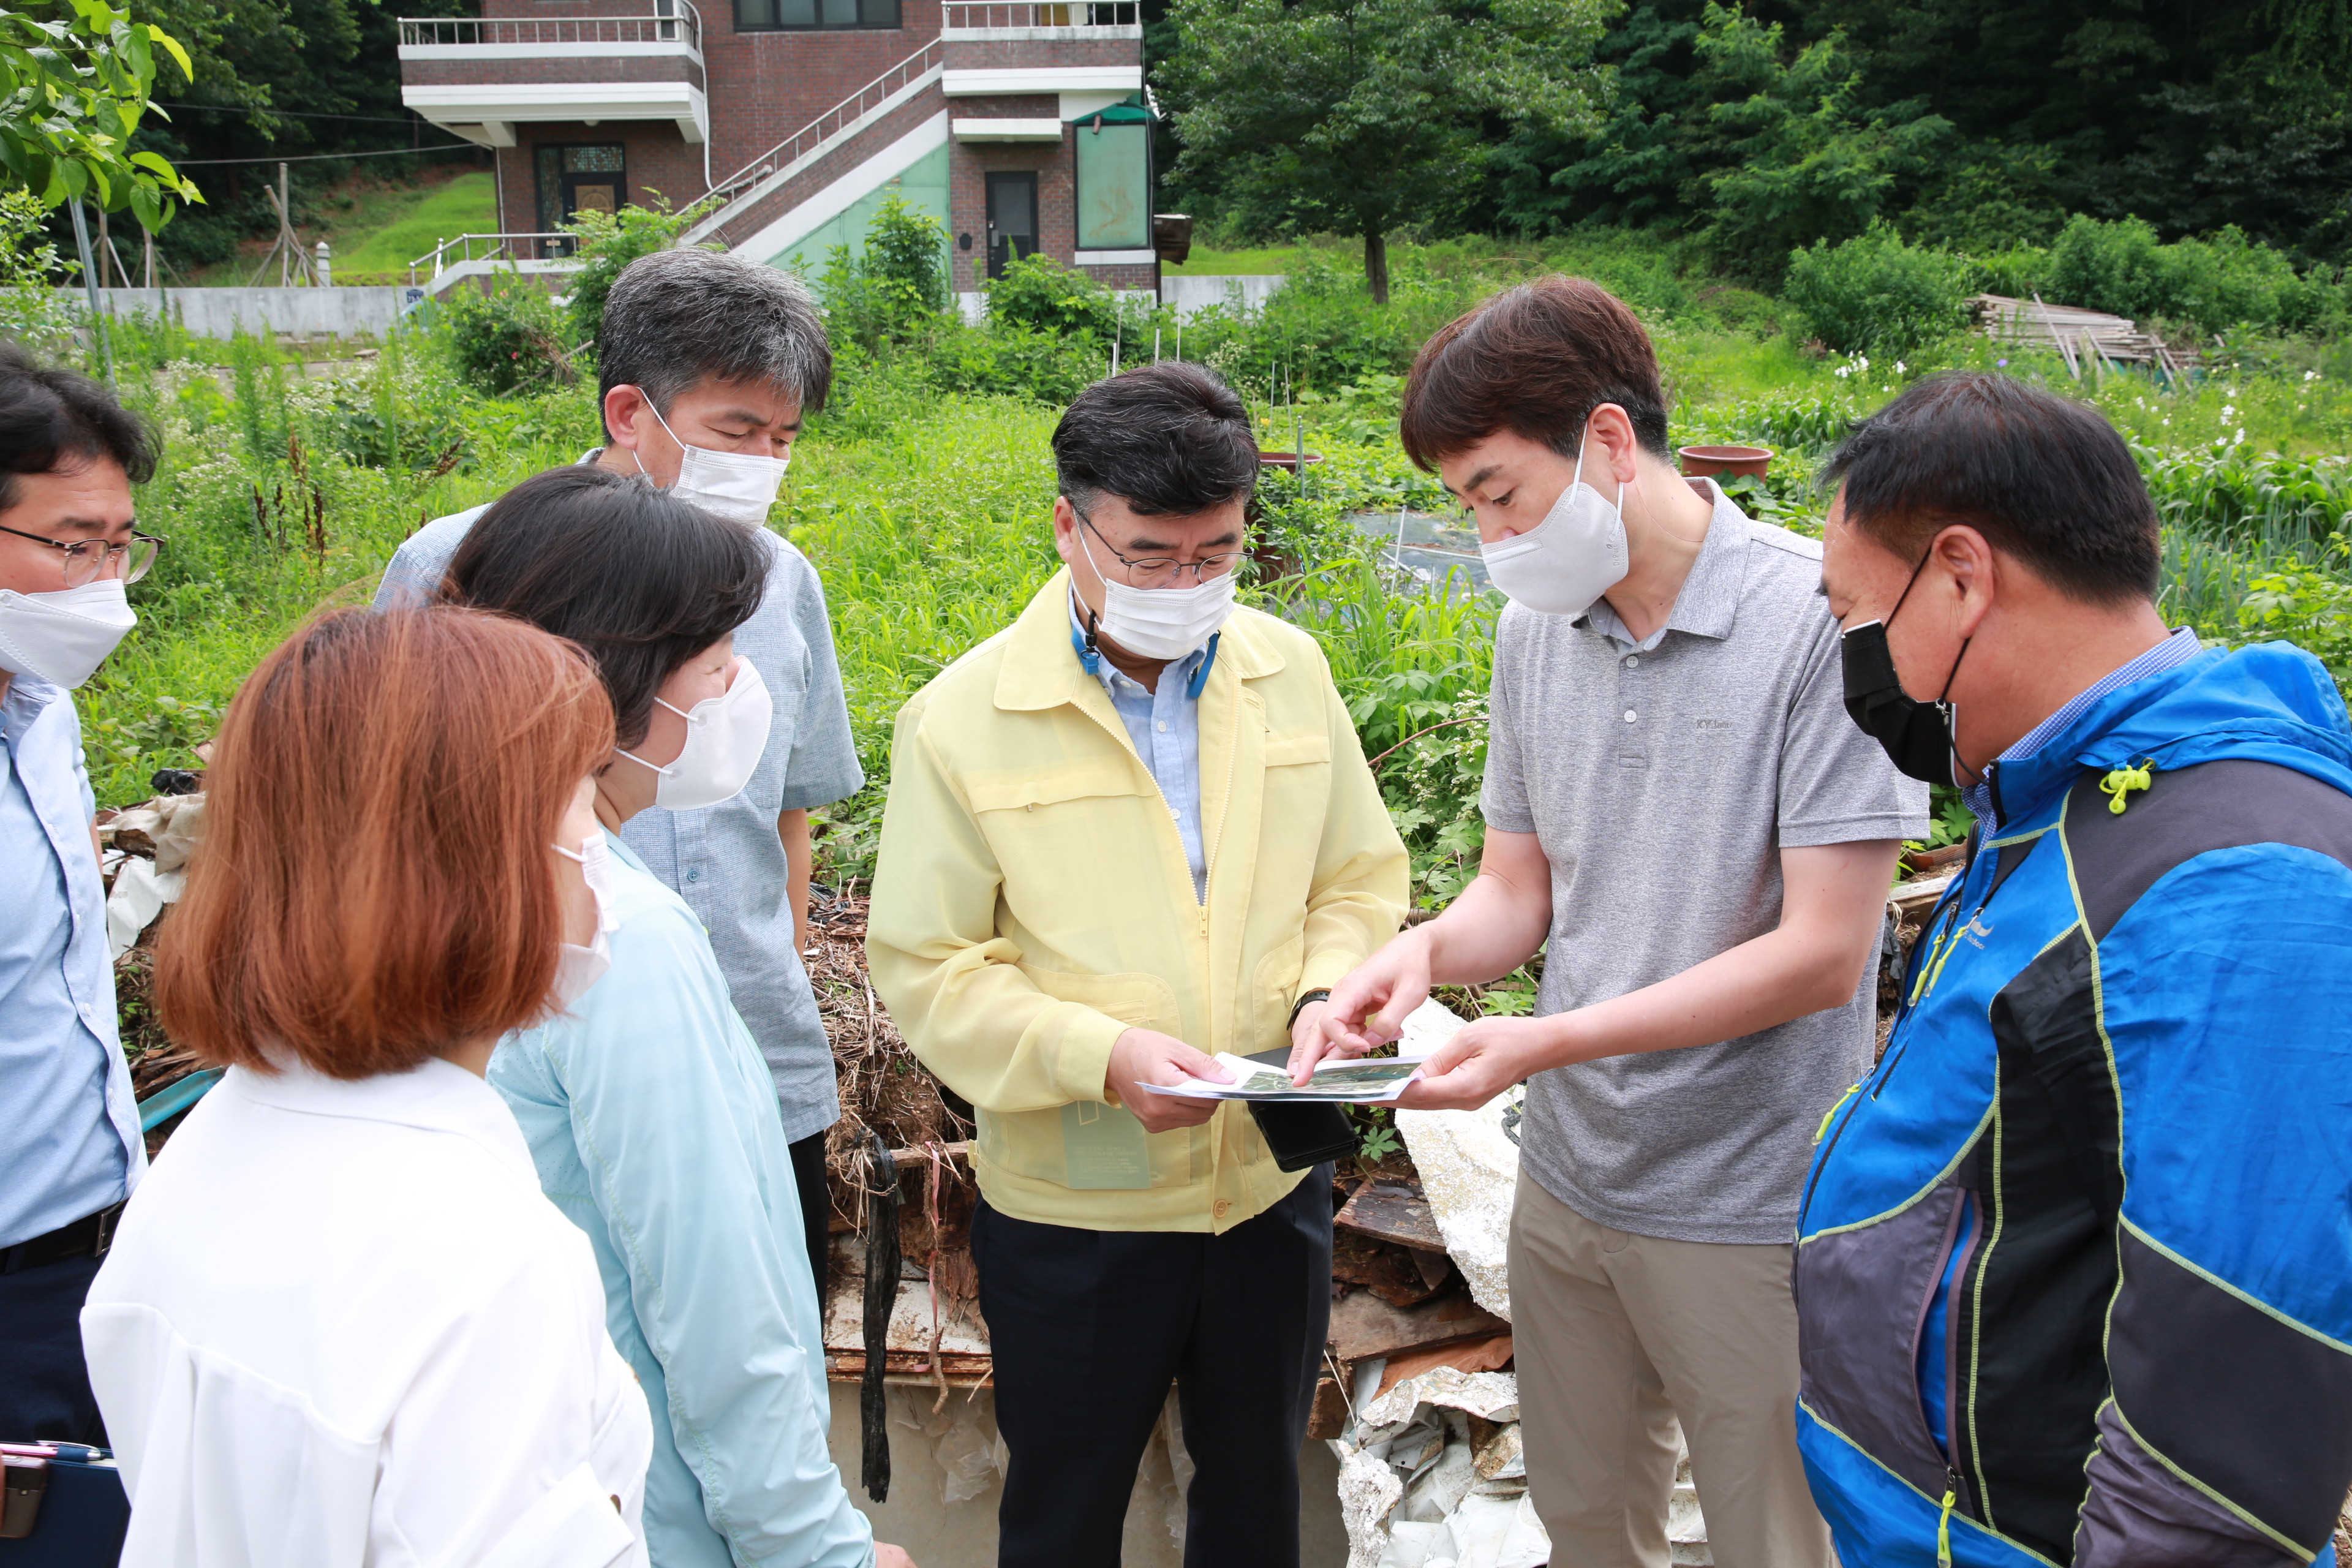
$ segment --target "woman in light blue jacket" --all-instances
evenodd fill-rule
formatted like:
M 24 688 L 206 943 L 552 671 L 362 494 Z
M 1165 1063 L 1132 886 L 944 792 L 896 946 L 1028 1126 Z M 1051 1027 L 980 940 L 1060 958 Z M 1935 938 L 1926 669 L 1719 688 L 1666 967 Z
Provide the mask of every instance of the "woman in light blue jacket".
M 768 557 L 750 528 L 714 517 L 636 479 L 575 466 L 535 476 L 485 511 L 452 559 L 443 596 L 524 619 L 580 644 L 597 662 L 614 706 L 619 743 L 595 781 L 599 836 L 557 849 L 580 858 L 601 909 L 596 944 L 565 951 L 565 1015 L 500 1042 L 488 1074 L 521 1124 L 547 1195 L 590 1237 L 604 1277 L 610 1335 L 635 1368 L 657 1418 L 643 1519 L 654 1568 L 912 1568 L 901 1551 L 876 1543 L 830 1459 L 819 1304 L 807 1264 L 800 1205 L 771 1074 L 735 1010 L 704 930 L 680 897 L 648 872 L 615 830 L 648 806 L 685 810 L 722 801 L 742 787 L 763 748 L 772 708 L 756 669 L 732 654 L 732 634 L 759 605 Z

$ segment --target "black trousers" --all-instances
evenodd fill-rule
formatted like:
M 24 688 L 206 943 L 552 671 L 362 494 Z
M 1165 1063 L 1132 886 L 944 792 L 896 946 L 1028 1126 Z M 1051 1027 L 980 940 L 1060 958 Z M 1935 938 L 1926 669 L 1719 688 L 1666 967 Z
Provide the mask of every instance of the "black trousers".
M 78 1316 L 102 1260 L 95 1257 L 78 1257 L 0 1273 L 0 1443 L 47 1437 L 106 1447 L 103 1423 L 89 1381 Z
M 788 1144 L 804 1228 L 804 1238 L 816 1290 L 820 1317 L 824 1310 L 827 1277 L 830 1202 L 826 1180 L 825 1133 L 821 1131 Z
M 1000 1511 L 999 1568 L 1113 1568 L 1119 1561 L 1122 1524 L 1143 1452 L 1173 1382 L 1186 1449 L 1196 1468 L 1187 1503 L 1186 1568 L 1297 1568 L 1300 1497 L 1297 1466 L 1328 1327 L 1331 1255 L 1330 1166 L 1317 1165 L 1280 1204 L 1224 1234 L 1097 1231 L 1018 1221 L 981 1204 L 972 1223 L 972 1247 L 994 1363 L 997 1425 L 1011 1456 Z

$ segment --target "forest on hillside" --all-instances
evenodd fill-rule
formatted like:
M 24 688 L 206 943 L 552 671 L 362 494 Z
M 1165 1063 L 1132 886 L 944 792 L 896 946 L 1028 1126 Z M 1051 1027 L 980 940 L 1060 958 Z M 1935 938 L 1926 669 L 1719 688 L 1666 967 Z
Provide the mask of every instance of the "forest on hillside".
M 1589 110 L 1560 126 L 1519 114 L 1509 92 L 1440 149 L 1440 178 L 1385 181 L 1412 200 L 1392 216 L 1402 231 L 1540 236 L 1590 224 L 1662 229 L 1700 239 L 1724 269 L 1770 286 L 1795 247 L 1846 238 L 1886 219 L 1912 241 L 1979 253 L 2051 243 L 2072 214 L 2146 219 L 2165 240 L 2235 229 L 2305 266 L 2343 264 L 2352 243 L 2352 13 L 2344 0 L 1640 0 L 1620 6 L 1562 2 L 1548 18 L 1554 32 L 1596 21 Z M 1183 160 L 1188 51 L 1204 48 L 1254 0 L 1145 0 L 1153 79 L 1175 113 L 1160 148 L 1165 199 L 1239 237 L 1286 235 L 1335 226 L 1324 186 L 1306 162 L 1255 180 L 1252 159 Z M 1451 91 L 1446 24 L 1503 29 L 1528 14 L 1507 0 L 1265 0 L 1282 28 L 1327 22 L 1369 41 L 1386 13 L 1388 56 L 1337 87 L 1348 113 L 1389 113 L 1398 129 L 1443 118 Z M 1421 37 L 1438 41 L 1426 79 L 1403 83 L 1393 58 Z M 1269 86 L 1299 73 L 1277 52 L 1260 66 Z M 1215 82 L 1228 95 L 1255 86 L 1245 75 Z

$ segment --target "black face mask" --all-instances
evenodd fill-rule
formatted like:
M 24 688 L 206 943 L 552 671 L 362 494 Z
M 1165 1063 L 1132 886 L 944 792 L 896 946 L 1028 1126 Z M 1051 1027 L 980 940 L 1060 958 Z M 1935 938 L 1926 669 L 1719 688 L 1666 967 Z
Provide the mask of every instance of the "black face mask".
M 1901 685 L 1887 642 L 1887 628 L 1927 563 L 1924 555 L 1887 618 L 1843 632 L 1840 642 L 1846 710 L 1857 727 L 1880 743 L 1900 773 L 1934 784 L 1954 784 L 1954 705 L 1946 700 L 1968 645 L 1965 639 L 1937 700 L 1925 703 L 1909 697 Z

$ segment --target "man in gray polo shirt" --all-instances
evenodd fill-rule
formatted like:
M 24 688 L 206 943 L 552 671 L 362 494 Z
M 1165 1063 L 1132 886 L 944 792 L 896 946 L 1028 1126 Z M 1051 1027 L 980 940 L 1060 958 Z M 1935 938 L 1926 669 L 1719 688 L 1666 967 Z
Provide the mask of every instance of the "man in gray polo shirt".
M 766 595 L 754 616 L 735 633 L 734 648 L 757 668 L 774 706 L 767 745 L 749 784 L 732 798 L 693 808 L 646 810 L 623 828 L 623 838 L 703 921 L 740 1014 L 769 1061 L 793 1161 L 813 1270 L 822 1297 L 827 1213 L 823 1137 L 840 1114 L 832 1058 L 799 952 L 805 947 L 811 849 L 807 811 L 862 788 L 821 582 L 804 555 L 763 525 L 804 413 L 823 406 L 832 364 L 822 320 L 805 288 L 790 274 L 701 249 L 672 249 L 633 261 L 610 290 L 599 349 L 602 414 L 609 442 L 581 460 L 622 473 L 640 473 L 710 510 L 757 527 L 772 558 Z M 375 597 L 378 607 L 432 596 L 457 545 L 484 507 L 431 521 L 399 547 Z
M 1473 1022 L 1436 1054 L 1402 1103 L 1431 1109 L 1478 1106 L 1523 1079 L 1528 1084 L 1509 1264 L 1528 1479 L 1558 1564 L 1663 1566 L 1676 1417 L 1687 1439 L 1715 1561 L 1725 1568 L 1827 1568 L 1833 1560 L 1796 1450 L 1797 1338 L 1788 1280 L 1795 1217 L 1815 1126 L 1871 1061 L 1875 944 L 1900 839 L 1926 832 L 1926 797 L 1844 714 L 1836 626 L 1820 593 L 1819 543 L 1747 518 L 1709 481 L 1685 481 L 1673 468 L 1657 366 L 1646 334 L 1625 306 L 1591 283 L 1555 277 L 1501 294 L 1431 339 L 1408 382 L 1402 426 L 1408 452 L 1475 512 L 1491 574 L 1507 595 L 1494 665 L 1481 874 L 1442 916 L 1401 936 L 1333 989 L 1328 1049 L 1351 1054 L 1393 1037 L 1433 984 L 1491 981 L 1545 952 L 1538 1016 Z

